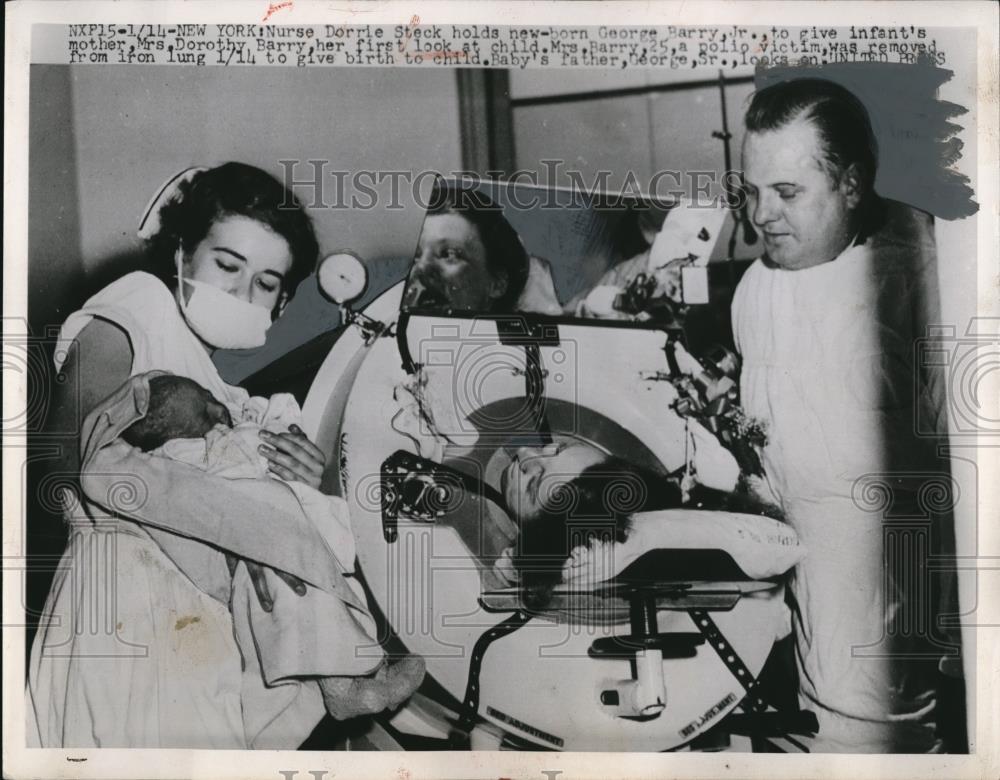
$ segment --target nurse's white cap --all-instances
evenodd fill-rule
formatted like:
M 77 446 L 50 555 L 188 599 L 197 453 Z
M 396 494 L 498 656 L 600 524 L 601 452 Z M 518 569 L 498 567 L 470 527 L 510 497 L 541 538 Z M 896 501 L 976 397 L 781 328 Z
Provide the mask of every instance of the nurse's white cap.
M 181 184 L 190 181 L 196 174 L 209 169 L 205 167 L 189 167 L 171 176 L 156 191 L 143 212 L 137 231 L 138 237 L 144 240 L 151 239 L 161 228 L 159 212 L 165 204 L 178 194 Z

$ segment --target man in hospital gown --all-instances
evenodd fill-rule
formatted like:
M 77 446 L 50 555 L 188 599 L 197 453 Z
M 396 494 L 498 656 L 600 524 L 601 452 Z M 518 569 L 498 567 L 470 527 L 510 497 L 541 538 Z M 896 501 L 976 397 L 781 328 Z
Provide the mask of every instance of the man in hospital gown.
M 942 407 L 931 386 L 913 372 L 914 340 L 922 334 L 934 296 L 934 246 L 927 215 L 879 199 L 873 191 L 877 154 L 865 108 L 847 91 L 827 81 L 798 78 L 756 92 L 747 114 L 743 157 L 750 215 L 764 242 L 765 255 L 753 264 L 739 284 L 733 304 L 733 328 L 742 359 L 741 398 L 746 411 L 768 425 L 768 441 L 763 454 L 767 481 L 809 552 L 790 582 L 801 705 L 817 714 L 821 731 L 807 745 L 812 752 L 924 752 L 941 749 L 935 736 L 936 665 L 944 650 L 911 625 L 932 626 L 924 544 L 938 545 L 941 529 L 920 529 L 900 548 L 892 541 L 899 528 L 863 485 L 889 484 L 895 503 L 918 503 L 913 472 L 941 472 L 933 460 L 933 443 L 915 436 L 915 414 L 940 414 Z M 903 561 L 890 552 L 908 546 L 919 553 Z

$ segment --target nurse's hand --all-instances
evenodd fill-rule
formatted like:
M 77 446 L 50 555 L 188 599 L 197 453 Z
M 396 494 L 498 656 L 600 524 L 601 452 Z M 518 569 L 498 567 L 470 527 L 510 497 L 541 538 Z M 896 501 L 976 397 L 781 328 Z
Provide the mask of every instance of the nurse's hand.
M 262 430 L 260 436 L 264 442 L 259 448 L 260 453 L 269 461 L 269 469 L 275 475 L 287 481 L 298 481 L 318 489 L 326 466 L 326 459 L 323 453 L 304 433 L 298 426 L 293 424 L 289 427 L 289 431 L 277 434 Z
M 265 576 L 266 567 L 261 564 L 248 560 L 238 558 L 228 553 L 226 554 L 227 564 L 232 577 L 235 573 L 235 569 L 241 560 L 245 565 L 261 607 L 266 612 L 271 612 L 273 608 L 273 598 Z M 305 596 L 307 591 L 305 583 L 293 575 L 276 569 L 270 570 L 294 592 L 300 597 Z

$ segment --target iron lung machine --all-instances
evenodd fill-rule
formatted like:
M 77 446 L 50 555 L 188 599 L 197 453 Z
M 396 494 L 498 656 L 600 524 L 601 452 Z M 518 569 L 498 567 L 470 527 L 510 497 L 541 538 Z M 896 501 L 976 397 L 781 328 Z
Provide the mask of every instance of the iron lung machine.
M 615 580 L 582 591 L 559 586 L 544 611 L 526 610 L 517 587 L 496 577 L 496 563 L 518 528 L 495 504 L 497 478 L 519 436 L 573 437 L 668 475 L 694 463 L 699 480 L 720 488 L 735 480 L 736 464 L 712 434 L 677 414 L 675 386 L 659 380 L 669 369 L 665 356 L 669 335 L 662 330 L 612 323 L 581 323 L 542 317 L 460 317 L 400 314 L 401 283 L 352 318 L 315 378 L 304 407 L 306 431 L 329 456 L 324 490 L 344 495 L 349 504 L 361 570 L 375 607 L 408 650 L 424 656 L 437 700 L 420 694 L 391 721 L 400 730 L 439 736 L 460 732 L 471 736 L 473 746 L 507 741 L 536 749 L 662 751 L 691 744 L 736 709 L 762 710 L 754 681 L 787 622 L 780 577 L 753 579 L 725 567 L 700 577 Z M 409 417 L 404 399 L 420 396 L 424 417 Z

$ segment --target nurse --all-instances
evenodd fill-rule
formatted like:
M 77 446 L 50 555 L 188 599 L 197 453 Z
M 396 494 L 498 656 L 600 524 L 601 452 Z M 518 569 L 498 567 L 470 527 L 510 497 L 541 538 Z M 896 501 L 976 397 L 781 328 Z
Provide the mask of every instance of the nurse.
M 231 580 L 224 552 L 199 540 L 109 516 L 73 489 L 63 492 L 64 515 L 70 528 L 70 540 L 48 598 L 41 626 L 33 644 L 29 669 L 29 743 L 45 747 L 127 747 L 244 748 L 253 746 L 251 722 L 289 708 L 280 687 L 262 691 L 256 705 L 243 700 L 242 660 L 228 604 Z M 238 407 L 249 397 L 243 389 L 224 384 L 210 359 L 213 349 L 258 347 L 298 284 L 314 269 L 318 248 L 311 221 L 291 193 L 263 170 L 235 162 L 208 170 L 191 171 L 168 185 L 148 217 L 151 258 L 165 281 L 145 272 L 131 272 L 104 288 L 65 321 L 60 335 L 65 351 L 57 351 L 57 367 L 68 379 L 55 387 L 53 430 L 76 430 L 78 439 L 64 446 L 62 474 L 80 474 L 80 426 L 85 417 L 132 376 L 158 369 L 194 380 L 219 400 Z M 326 457 L 296 426 L 283 433 L 262 435 L 260 450 L 277 476 L 319 487 Z M 296 748 L 323 714 L 317 692 L 315 706 L 297 719 L 281 718 L 281 747 Z M 192 582 L 173 561 L 185 556 L 198 559 L 207 575 Z M 271 596 L 258 590 L 264 609 Z
M 940 749 L 935 736 L 935 675 L 938 656 L 923 637 L 901 635 L 902 622 L 930 607 L 928 595 L 898 563 L 890 564 L 885 541 L 892 526 L 851 498 L 857 479 L 867 476 L 934 469 L 927 443 L 913 436 L 915 404 L 943 408 L 928 386 L 914 384 L 913 345 L 926 314 L 920 307 L 934 264 L 934 240 L 920 233 L 921 217 L 899 208 L 901 219 L 886 219 L 893 207 L 875 195 L 876 149 L 866 110 L 850 92 L 826 80 L 797 78 L 756 92 L 747 113 L 743 158 L 750 216 L 763 238 L 765 254 L 753 264 L 739 284 L 733 304 L 733 332 L 742 357 L 741 402 L 747 413 L 768 424 L 768 442 L 762 455 L 768 483 L 809 553 L 791 578 L 801 705 L 817 713 L 821 731 L 808 747 L 814 752 L 926 752 Z

